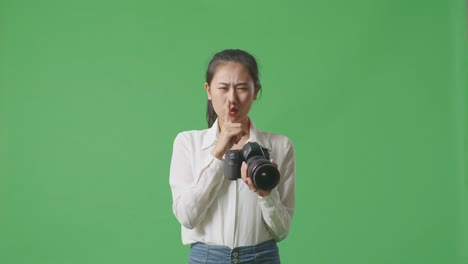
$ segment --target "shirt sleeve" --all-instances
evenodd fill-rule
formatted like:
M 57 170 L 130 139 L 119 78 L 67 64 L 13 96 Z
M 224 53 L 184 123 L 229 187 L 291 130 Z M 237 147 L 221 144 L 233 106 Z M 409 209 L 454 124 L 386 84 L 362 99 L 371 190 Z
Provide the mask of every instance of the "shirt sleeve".
M 288 139 L 288 144 L 285 148 L 285 155 L 282 163 L 278 165 L 281 177 L 279 185 L 273 189 L 269 196 L 261 197 L 259 195 L 259 201 L 262 212 L 263 218 L 265 222 L 276 241 L 280 241 L 284 239 L 289 232 L 290 226 L 294 211 L 295 205 L 295 163 L 294 148 L 291 142 Z
M 201 159 L 202 165 L 200 170 L 194 171 L 195 166 L 193 164 L 196 158 L 193 151 L 194 145 L 189 137 L 187 133 L 179 133 L 174 141 L 170 170 L 170 178 L 169 180 L 171 188 L 173 201 L 173 212 L 178 221 L 185 227 L 189 229 L 195 228 L 203 219 L 208 209 L 213 202 L 224 180 L 223 174 L 224 162 L 216 158 L 210 154 L 206 157 Z

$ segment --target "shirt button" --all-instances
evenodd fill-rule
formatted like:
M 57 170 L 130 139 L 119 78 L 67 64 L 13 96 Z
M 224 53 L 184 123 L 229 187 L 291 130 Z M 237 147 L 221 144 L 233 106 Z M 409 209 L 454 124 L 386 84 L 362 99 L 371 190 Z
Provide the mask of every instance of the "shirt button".
M 238 252 L 234 252 L 233 255 L 234 257 L 238 257 Z

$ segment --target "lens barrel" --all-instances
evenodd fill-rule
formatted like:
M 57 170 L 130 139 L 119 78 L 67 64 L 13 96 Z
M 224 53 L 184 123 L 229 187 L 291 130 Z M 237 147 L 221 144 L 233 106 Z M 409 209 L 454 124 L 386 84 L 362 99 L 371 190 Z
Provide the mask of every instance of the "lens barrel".
M 280 174 L 276 167 L 272 163 L 266 159 L 262 157 L 257 156 L 252 158 L 247 161 L 248 168 L 247 170 L 247 174 L 257 188 L 263 190 L 270 190 L 274 188 L 278 185 L 280 178 Z
M 243 160 L 241 156 L 241 152 L 238 150 L 230 150 L 225 153 L 225 159 L 224 157 L 225 163 L 224 174 L 225 178 L 226 178 L 230 180 L 236 180 L 239 178 L 241 178 L 241 174 L 240 170 Z

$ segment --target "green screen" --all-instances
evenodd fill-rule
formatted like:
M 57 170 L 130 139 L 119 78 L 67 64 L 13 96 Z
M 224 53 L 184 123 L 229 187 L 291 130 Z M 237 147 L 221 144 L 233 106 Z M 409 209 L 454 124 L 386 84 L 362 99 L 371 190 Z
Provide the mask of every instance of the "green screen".
M 468 192 L 466 144 L 467 55 L 466 2 L 457 0 L 429 1 L 388 0 L 317 1 L 227 1 L 223 0 L 185 1 L 88 1 L 28 1 L 0 0 L 0 264 L 187 263 L 189 248 L 181 244 L 180 225 L 172 214 L 172 201 L 168 179 L 173 140 L 179 131 L 206 128 L 205 114 L 206 96 L 203 85 L 206 66 L 214 53 L 226 48 L 240 48 L 252 53 L 258 60 L 263 92 L 252 108 L 251 117 L 260 129 L 287 135 L 296 146 L 296 210 L 289 236 L 278 244 L 283 263 L 468 264 Z

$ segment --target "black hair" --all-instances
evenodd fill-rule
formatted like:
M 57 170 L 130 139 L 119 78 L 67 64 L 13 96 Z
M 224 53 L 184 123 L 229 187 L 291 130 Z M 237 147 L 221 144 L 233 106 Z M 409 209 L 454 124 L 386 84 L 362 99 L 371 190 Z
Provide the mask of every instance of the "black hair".
M 250 54 L 245 51 L 238 49 L 227 49 L 222 51 L 215 54 L 209 63 L 208 68 L 206 74 L 206 83 L 210 85 L 217 68 L 221 64 L 229 62 L 234 62 L 242 64 L 248 71 L 254 83 L 254 87 L 257 89 L 261 88 L 257 63 L 254 57 Z M 210 128 L 218 117 L 216 113 L 213 108 L 212 101 L 208 99 L 207 104 L 206 116 L 208 125 Z

